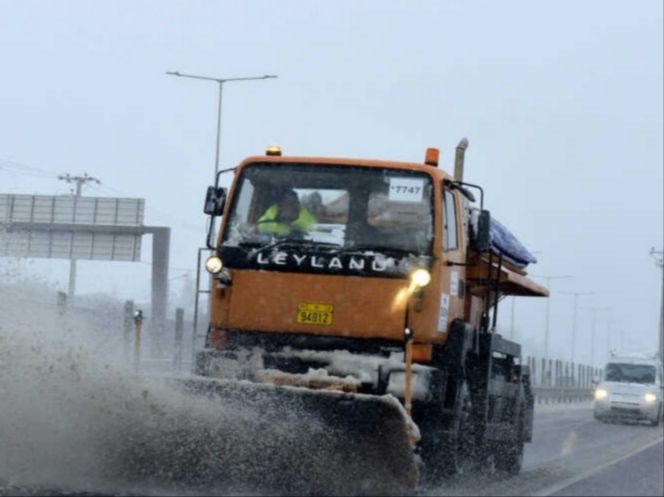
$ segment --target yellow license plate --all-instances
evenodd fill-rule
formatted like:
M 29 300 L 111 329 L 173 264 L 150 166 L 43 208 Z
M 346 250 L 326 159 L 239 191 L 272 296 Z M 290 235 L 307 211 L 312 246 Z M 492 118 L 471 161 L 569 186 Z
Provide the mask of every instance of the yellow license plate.
M 333 306 L 326 304 L 302 303 L 298 305 L 296 316 L 297 323 L 304 324 L 327 325 L 331 325 L 333 320 Z

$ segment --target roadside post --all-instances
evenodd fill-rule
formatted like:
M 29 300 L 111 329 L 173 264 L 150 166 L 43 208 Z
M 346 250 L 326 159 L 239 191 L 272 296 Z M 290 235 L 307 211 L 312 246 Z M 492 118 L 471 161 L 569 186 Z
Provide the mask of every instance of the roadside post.
M 141 334 L 142 328 L 143 314 L 143 310 L 137 309 L 134 313 L 134 369 L 137 373 L 139 369 L 140 356 Z
M 174 367 L 174 371 L 181 372 L 182 354 L 182 350 L 183 328 L 184 328 L 183 321 L 184 310 L 181 308 L 177 308 L 175 318 L 175 334 Z
M 132 341 L 131 336 L 133 326 L 134 306 L 134 302 L 131 300 L 126 300 L 124 306 L 123 329 L 123 350 L 125 363 L 129 365 L 130 357 L 130 350 Z

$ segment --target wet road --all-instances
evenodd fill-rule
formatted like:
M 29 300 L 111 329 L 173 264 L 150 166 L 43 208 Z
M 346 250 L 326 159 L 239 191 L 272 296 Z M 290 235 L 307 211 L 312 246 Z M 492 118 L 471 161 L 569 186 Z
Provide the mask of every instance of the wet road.
M 590 404 L 581 405 L 542 407 L 536 408 L 533 442 L 526 445 L 522 472 L 513 478 L 500 478 L 494 474 L 479 475 L 470 483 L 463 481 L 450 482 L 442 487 L 424 490 L 425 495 L 600 495 L 664 495 L 664 485 L 662 481 L 662 442 L 664 435 L 663 426 L 653 427 L 643 424 L 618 424 L 597 422 L 593 417 Z M 650 457 L 658 451 L 660 457 Z
M 650 496 L 664 496 L 664 443 L 660 440 L 647 448 L 607 466 L 603 467 L 573 483 L 550 495 L 559 496 L 623 496 L 627 495 Z
M 451 481 L 441 487 L 424 489 L 422 495 L 664 495 L 664 478 L 661 473 L 664 463 L 663 429 L 642 424 L 605 424 L 593 419 L 591 406 L 587 405 L 537 407 L 533 442 L 526 445 L 522 474 L 510 478 L 500 477 L 493 473 L 474 475 L 470 483 L 466 480 Z M 45 493 L 43 488 L 38 489 L 6 485 L 0 477 L 0 495 L 40 495 Z M 173 492 L 154 490 L 151 495 L 169 495 Z M 60 492 L 47 490 L 48 495 L 66 495 Z M 86 495 L 84 487 L 81 493 L 68 495 Z

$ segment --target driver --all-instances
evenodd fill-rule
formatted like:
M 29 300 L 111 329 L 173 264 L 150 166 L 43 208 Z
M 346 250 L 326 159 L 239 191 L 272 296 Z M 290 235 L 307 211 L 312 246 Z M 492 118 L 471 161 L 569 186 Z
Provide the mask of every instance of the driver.
M 257 229 L 259 233 L 282 235 L 287 235 L 297 232 L 308 232 L 316 222 L 314 215 L 301 205 L 297 194 L 293 189 L 289 189 L 282 192 L 275 203 L 273 203 L 257 221 Z

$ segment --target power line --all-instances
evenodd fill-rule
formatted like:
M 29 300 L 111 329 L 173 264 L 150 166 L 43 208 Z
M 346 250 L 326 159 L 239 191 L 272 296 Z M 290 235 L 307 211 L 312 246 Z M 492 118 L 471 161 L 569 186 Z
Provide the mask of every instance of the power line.
M 146 210 L 153 213 L 177 222 L 179 226 L 178 227 L 194 233 L 200 234 L 200 228 L 197 228 L 192 224 L 183 219 L 151 206 L 145 206 Z M 122 192 L 105 184 L 97 186 L 92 185 L 92 188 L 102 193 L 109 193 L 118 196 L 126 197 L 130 196 L 126 192 Z
M 68 183 L 76 183 L 76 189 L 75 196 L 79 198 L 82 194 L 82 188 L 85 183 L 90 182 L 96 182 L 97 184 L 101 184 L 101 181 L 94 177 L 90 176 L 86 173 L 82 176 L 72 176 L 68 173 L 65 175 L 59 175 L 56 177 L 60 180 L 66 181 Z
M 94 191 L 104 193 L 108 195 L 122 197 L 131 197 L 126 193 L 112 187 L 107 184 L 103 184 L 97 179 L 84 173 L 84 176 L 61 175 L 33 166 L 5 159 L 0 158 L 0 171 L 4 171 L 10 174 L 17 175 L 48 179 L 58 179 L 77 184 L 77 189 L 79 182 L 82 184 L 89 182 L 88 186 Z M 153 213 L 171 220 L 177 221 L 179 227 L 184 229 L 193 233 L 200 233 L 200 228 L 185 220 L 174 216 L 152 206 L 146 206 L 146 210 Z
M 28 165 L 5 159 L 0 159 L 0 170 L 13 174 L 45 178 L 56 178 L 56 173 Z

